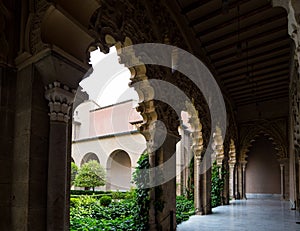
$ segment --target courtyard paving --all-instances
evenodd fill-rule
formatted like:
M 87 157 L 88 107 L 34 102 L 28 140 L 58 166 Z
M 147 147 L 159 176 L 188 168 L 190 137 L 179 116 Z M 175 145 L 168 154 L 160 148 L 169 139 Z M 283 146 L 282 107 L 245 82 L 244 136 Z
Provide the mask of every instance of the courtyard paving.
M 267 199 L 249 199 L 247 200 L 241 200 L 231 201 L 230 205 L 226 206 L 221 206 L 213 209 L 213 214 L 205 216 L 199 216 L 197 215 L 190 217 L 190 219 L 178 225 L 177 230 L 180 231 L 229 231 L 233 230 L 242 231 L 289 231 L 300 230 L 300 224 L 295 223 L 300 221 L 300 216 L 299 212 L 290 209 L 290 203 L 286 201 Z

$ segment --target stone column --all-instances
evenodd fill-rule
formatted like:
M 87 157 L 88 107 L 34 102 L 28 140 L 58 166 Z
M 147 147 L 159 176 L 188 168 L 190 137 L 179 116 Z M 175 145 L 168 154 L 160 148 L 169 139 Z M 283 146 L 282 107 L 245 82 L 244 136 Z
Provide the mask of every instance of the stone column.
M 235 185 L 234 172 L 234 168 L 235 164 L 231 163 L 229 165 L 229 194 L 232 199 L 235 199 Z
M 231 138 L 230 142 L 229 153 L 229 162 L 228 160 L 229 168 L 229 196 L 233 199 L 235 199 L 236 193 L 235 195 L 236 187 L 236 180 L 235 173 L 236 155 L 236 151 L 234 142 Z
M 200 175 L 200 168 L 202 159 L 203 146 L 202 125 L 200 121 L 198 112 L 192 102 L 186 102 L 186 105 L 187 111 L 190 117 L 189 118 L 189 122 L 191 125 L 192 131 L 191 135 L 192 143 L 192 150 L 194 158 L 194 204 L 196 212 L 196 214 L 200 215 L 204 213 L 202 201 L 204 196 L 202 192 L 203 192 L 203 184 L 202 186 L 203 178 L 203 174 Z
M 237 181 L 237 199 L 242 199 L 242 184 L 243 186 L 242 181 L 242 167 L 241 163 L 238 163 L 236 171 Z
M 173 119 L 174 128 L 169 127 L 170 122 L 161 119 L 152 122 L 147 129 L 142 132 L 145 134 L 149 133 L 146 137 L 149 156 L 150 169 L 149 173 L 150 177 L 150 200 L 149 223 L 149 230 L 165 230 L 167 231 L 176 229 L 176 145 L 179 140 L 179 136 L 178 131 L 179 121 Z M 168 106 L 166 110 L 171 110 Z
M 68 230 L 68 216 L 66 207 L 67 203 L 67 181 L 68 157 L 67 159 L 68 151 L 68 139 L 70 139 L 68 129 L 69 115 L 75 92 L 71 90 L 66 86 L 63 85 L 58 82 L 54 82 L 53 84 L 49 84 L 46 88 L 45 97 L 49 102 L 50 114 L 49 112 L 50 120 L 49 143 L 48 177 L 47 211 L 47 230 L 51 231 Z
M 184 195 L 185 190 L 185 186 L 184 182 L 185 178 L 185 161 L 184 144 L 185 140 L 184 139 L 184 130 L 182 127 L 182 122 L 179 128 L 179 133 L 181 136 L 181 141 L 177 144 L 176 151 L 176 195 Z
M 153 231 L 157 230 L 156 213 L 155 207 L 154 203 L 156 199 L 155 192 L 155 188 L 153 187 L 151 188 L 150 189 L 149 195 L 150 201 L 149 220 L 149 230 Z M 149 152 L 149 162 L 150 168 L 149 172 L 150 178 L 150 185 L 154 185 L 155 183 L 155 173 L 154 169 L 156 165 L 155 157 L 155 153 L 153 152 Z
M 284 164 L 280 164 L 280 168 L 281 182 L 281 199 L 285 199 L 284 196 L 285 198 L 284 194 L 284 190 L 285 192 L 284 187 Z
M 300 157 L 298 160 L 298 193 L 297 197 L 298 195 L 298 201 L 300 196 L 300 194 L 299 196 L 300 192 Z
M 200 185 L 200 156 L 196 154 L 194 156 L 194 200 L 195 212 L 197 215 L 201 215 L 203 213 L 202 209 L 203 210 L 201 202 Z
M 13 143 L 14 145 L 14 125 L 15 109 L 16 79 L 16 75 L 12 68 L 5 67 L 1 67 L 1 63 L 0 65 L 0 128 L 0 145 L 1 149 L 0 154 L 0 182 L 1 192 L 0 201 L 1 211 L 0 226 L 0 230 L 12 230 L 11 223 L 11 202 L 12 196 L 11 192 L 13 180 L 12 178 L 13 172 L 11 171 L 13 168 L 13 156 L 12 154 L 14 150 Z
M 200 183 L 201 182 L 200 186 L 201 188 L 201 197 L 202 201 L 203 213 L 204 215 L 211 214 L 212 210 L 211 205 L 211 168 L 211 155 L 207 155 L 206 157 L 204 156 L 202 161 L 201 164 L 200 168 L 203 168 L 207 170 L 201 175 Z
M 169 133 L 166 137 L 162 145 L 158 148 L 151 152 L 150 157 L 150 162 L 151 172 L 150 172 L 152 183 L 150 194 L 151 206 L 150 211 L 152 222 L 150 222 L 150 230 L 164 230 L 169 231 L 176 229 L 176 166 L 176 144 L 180 138 Z M 159 131 L 154 131 L 154 133 L 159 133 Z
M 246 199 L 247 199 L 246 196 L 246 163 L 244 163 L 246 162 L 242 163 L 242 193 L 241 198 Z

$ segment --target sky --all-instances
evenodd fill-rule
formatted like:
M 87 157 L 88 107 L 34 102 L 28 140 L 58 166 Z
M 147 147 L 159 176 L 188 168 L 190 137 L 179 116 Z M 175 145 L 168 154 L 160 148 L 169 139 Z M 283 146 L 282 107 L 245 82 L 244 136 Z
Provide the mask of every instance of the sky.
M 90 64 L 91 63 L 94 69 L 92 74 L 88 77 L 81 81 L 80 85 L 89 95 L 90 99 L 95 101 L 102 107 L 124 101 L 129 99 L 133 99 L 138 102 L 138 96 L 136 92 L 131 88 L 129 88 L 128 84 L 130 81 L 130 71 L 118 62 L 118 58 L 117 53 L 115 47 L 111 47 L 109 54 L 102 53 L 99 49 L 91 52 Z

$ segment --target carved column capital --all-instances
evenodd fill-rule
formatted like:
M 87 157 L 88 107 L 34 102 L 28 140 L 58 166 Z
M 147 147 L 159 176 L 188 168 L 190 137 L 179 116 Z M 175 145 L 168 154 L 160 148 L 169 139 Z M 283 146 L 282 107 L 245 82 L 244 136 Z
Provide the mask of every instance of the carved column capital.
M 191 136 L 192 140 L 192 149 L 194 154 L 194 158 L 198 161 L 201 161 L 202 157 L 203 147 L 203 140 L 202 129 L 202 125 L 199 118 L 199 114 L 192 102 L 186 102 L 186 108 L 189 115 L 188 123 L 189 122 L 190 123 L 192 130 Z
M 50 84 L 45 87 L 45 97 L 49 102 L 48 106 L 49 104 L 50 113 L 49 111 L 50 120 L 53 121 L 58 121 L 67 123 L 70 117 L 69 114 L 75 96 L 76 90 L 70 89 L 69 87 L 58 82 L 53 82 L 55 83 Z
M 233 140 L 231 138 L 230 142 L 229 153 L 229 162 L 228 160 L 230 167 L 232 167 L 233 168 L 236 163 L 236 150 L 235 145 Z
M 224 157 L 224 152 L 223 139 L 221 131 L 221 130 L 217 125 L 215 132 L 213 133 L 213 137 L 214 141 L 212 147 L 214 151 L 214 154 L 216 158 L 216 162 L 218 166 L 222 166 L 223 161 Z

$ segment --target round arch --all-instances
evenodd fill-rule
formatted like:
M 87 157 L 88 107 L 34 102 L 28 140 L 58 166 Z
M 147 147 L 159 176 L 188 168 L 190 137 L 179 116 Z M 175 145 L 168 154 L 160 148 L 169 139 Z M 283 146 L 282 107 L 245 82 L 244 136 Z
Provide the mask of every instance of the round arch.
M 120 150 L 116 150 L 110 154 L 108 159 L 107 162 L 106 168 L 107 172 L 107 182 L 106 184 L 107 190 L 129 190 L 132 186 L 131 182 L 132 168 L 131 170 L 132 165 L 130 156 L 126 151 L 122 150 L 118 149 Z
M 94 153 L 90 152 L 90 153 L 85 154 L 80 163 L 80 167 L 81 166 L 86 163 L 92 160 L 96 160 L 100 165 L 100 162 L 98 156 Z

